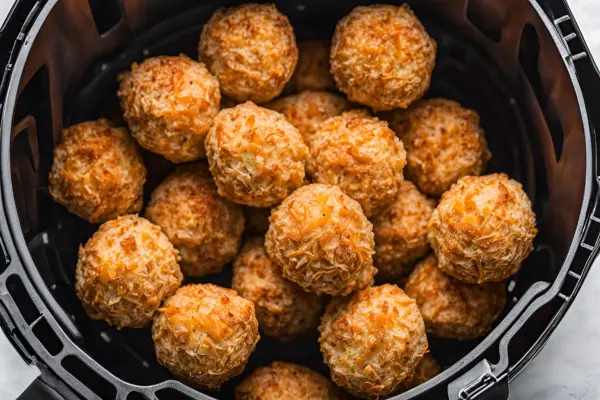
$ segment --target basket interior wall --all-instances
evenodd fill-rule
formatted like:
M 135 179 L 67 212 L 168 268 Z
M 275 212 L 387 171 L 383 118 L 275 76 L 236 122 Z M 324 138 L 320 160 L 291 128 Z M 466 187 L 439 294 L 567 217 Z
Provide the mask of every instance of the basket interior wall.
M 87 318 L 75 296 L 73 282 L 77 250 L 97 228 L 68 213 L 48 197 L 47 180 L 54 146 L 59 142 L 63 126 L 102 116 L 121 122 L 116 95 L 118 73 L 127 69 L 131 63 L 153 55 L 186 53 L 195 59 L 199 31 L 214 9 L 231 3 L 225 2 L 206 2 L 200 7 L 193 1 L 125 0 L 60 0 L 54 7 L 35 40 L 22 76 L 14 114 L 11 144 L 11 167 L 13 190 L 22 231 L 38 271 L 48 289 L 82 334 L 81 347 L 106 368 L 122 379 L 140 385 L 154 384 L 169 378 L 169 374 L 155 363 L 149 329 L 115 331 L 103 323 Z M 522 183 L 534 205 L 540 231 L 534 252 L 508 286 L 510 292 L 508 310 L 536 280 L 552 282 L 564 260 L 574 235 L 582 201 L 585 178 L 585 152 L 582 122 L 572 85 L 555 42 L 528 0 L 421 0 L 410 3 L 438 43 L 438 57 L 429 97 L 442 96 L 455 99 L 479 112 L 493 156 L 487 172 L 505 172 Z M 337 20 L 361 2 L 353 1 L 277 1 L 278 8 L 290 17 L 298 40 L 330 37 Z M 316 332 L 310 332 L 294 346 L 285 346 L 263 337 L 247 369 L 267 363 L 274 358 L 302 363 L 326 374 L 316 340 Z M 444 367 L 451 365 L 472 349 L 477 342 L 454 343 L 432 340 L 432 351 Z M 149 174 L 145 197 L 172 167 L 160 157 L 144 152 Z M 203 280 L 226 285 L 230 283 L 230 267 L 223 273 Z M 552 313 L 541 313 L 531 325 L 545 327 Z M 237 380 L 226 385 L 219 397 L 228 398 Z

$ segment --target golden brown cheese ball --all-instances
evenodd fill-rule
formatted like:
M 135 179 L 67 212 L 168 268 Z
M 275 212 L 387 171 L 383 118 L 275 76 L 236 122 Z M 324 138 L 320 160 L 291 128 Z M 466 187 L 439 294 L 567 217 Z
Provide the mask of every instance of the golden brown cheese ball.
M 270 207 L 280 203 L 294 190 L 304 184 L 305 172 L 305 163 L 308 156 L 308 150 L 297 128 L 290 124 L 282 114 L 257 106 L 250 101 L 235 107 L 223 110 L 219 113 L 206 139 L 207 158 L 220 195 L 234 202 L 255 207 Z
M 380 121 L 375 117 L 358 116 L 354 113 L 348 114 L 344 113 L 340 116 L 331 118 L 320 125 L 317 131 L 310 138 L 309 144 L 310 154 L 307 169 L 312 178 L 313 182 L 336 185 L 346 194 L 360 203 L 366 216 L 370 217 L 384 211 L 396 198 L 403 180 L 403 169 L 406 163 L 406 153 L 402 143 L 388 126 L 386 122 Z
M 210 390 L 218 390 L 223 383 L 242 372 L 260 337 L 253 303 L 241 297 L 233 290 L 210 284 L 193 284 L 181 287 L 174 295 L 168 298 L 154 319 L 152 330 L 152 335 L 158 362 L 172 372 L 176 377 L 189 384 Z
M 294 95 L 291 95 L 280 98 L 268 104 L 267 107 L 284 115 L 290 123 L 298 129 L 306 142 L 318 129 L 323 122 L 332 117 L 342 114 L 342 112 L 350 107 L 345 98 L 339 95 L 322 91 L 307 90 Z
M 244 217 L 241 207 L 219 196 L 207 166 L 203 164 L 190 164 L 179 167 L 164 180 L 153 192 L 146 210 L 146 217 L 160 227 L 177 249 L 181 257 L 180 265 L 184 275 L 199 277 L 221 271 L 224 265 L 233 260 L 239 248 L 244 227 Z
M 373 266 L 372 259 L 374 244 L 372 225 L 367 219 L 358 203 L 346 195 L 336 186 L 320 184 L 310 184 L 295 191 L 278 207 L 271 213 L 269 230 L 267 231 L 265 245 L 268 255 L 281 267 L 284 277 L 298 284 L 307 291 L 327 294 L 335 296 L 346 295 L 353 291 L 362 289 L 372 284 L 376 270 Z
M 278 96 L 291 77 L 298 60 L 298 51 L 293 30 L 287 17 L 278 11 L 274 4 L 258 4 L 248 3 L 236 7 L 216 10 L 203 28 L 199 44 L 199 58 L 207 64 L 210 71 L 218 78 L 222 93 L 239 102 L 252 101 L 258 103 L 267 102 Z
M 205 156 L 204 142 L 206 134 L 219 110 L 221 96 L 217 79 L 209 73 L 204 64 L 196 62 L 184 55 L 155 57 L 144 60 L 141 64 L 133 63 L 130 72 L 119 75 L 120 87 L 118 93 L 124 117 L 128 124 L 133 136 L 140 145 L 150 151 L 161 155 L 176 164 L 196 160 Z
M 489 332 L 494 322 L 503 311 L 506 301 L 505 284 L 500 282 L 486 283 L 480 285 L 464 283 L 444 273 L 438 266 L 438 261 L 435 255 L 430 255 L 418 264 L 410 276 L 405 286 L 406 294 L 415 299 L 422 315 L 428 333 L 444 338 L 465 340 L 472 339 L 482 336 Z
M 283 362 L 273 362 L 272 364 L 257 369 L 237 386 L 235 392 L 235 400 L 280 400 L 284 399 L 297 400 L 340 400 L 344 398 L 338 389 L 326 378 L 308 368 L 295 364 Z
M 445 99 L 422 100 L 409 110 L 400 111 L 403 115 L 402 120 L 398 121 L 397 132 L 406 147 L 407 155 L 407 163 L 405 171 L 407 179 L 412 180 L 423 193 L 434 196 L 440 196 L 462 177 L 469 175 L 482 175 L 491 157 L 484 132 L 479 123 L 479 115 L 473 110 L 464 108 L 457 102 Z
M 406 108 L 425 93 L 429 87 L 431 76 L 435 63 L 436 43 L 429 36 L 420 22 L 407 5 L 383 5 L 359 6 L 339 21 L 335 29 L 330 56 L 331 69 L 338 88 L 348 96 L 349 100 L 364 104 L 376 110 L 389 110 L 395 108 Z
M 405 379 L 401 384 L 402 391 L 407 391 L 418 386 L 439 375 L 440 371 L 440 366 L 436 360 L 429 354 L 427 354 L 417 363 L 412 379 Z
M 315 294 L 306 292 L 298 285 L 283 278 L 280 268 L 268 257 L 264 247 L 264 237 L 254 237 L 246 240 L 233 265 L 233 273 L 232 288 L 242 296 L 255 304 L 256 312 L 260 330 L 267 335 L 285 341 L 290 340 L 312 328 L 317 327 L 323 304 L 322 297 Z
M 56 147 L 49 177 L 49 193 L 56 202 L 64 206 L 71 212 L 92 223 L 103 222 L 124 214 L 137 212 L 141 209 L 143 200 L 143 187 L 146 180 L 146 170 L 135 143 L 125 128 L 111 126 L 110 122 L 104 119 L 84 122 L 63 130 L 62 142 Z
M 136 215 L 126 215 L 102 224 L 99 229 L 88 241 L 84 247 L 80 247 L 75 277 L 75 285 L 76 293 L 88 315 L 93 319 L 101 319 L 120 329 L 124 327 L 141 328 L 150 323 L 154 313 L 159 307 L 162 301 L 174 293 L 182 282 L 183 277 L 177 262 L 179 254 L 159 227 Z
M 393 394 L 400 389 L 403 381 L 412 377 L 416 366 L 428 349 L 428 344 L 423 320 L 414 300 L 410 298 L 396 285 L 386 284 L 381 286 L 367 288 L 350 296 L 333 299 L 327 307 L 319 328 L 321 335 L 319 339 L 325 362 L 330 368 L 333 381 L 352 394 L 360 397 L 377 399 Z
M 429 223 L 428 239 L 439 261 L 439 267 L 446 273 L 464 282 L 477 283 L 502 281 L 517 273 L 521 264 L 533 249 L 533 241 L 537 233 L 535 216 L 529 199 L 519 183 L 509 178 L 504 174 L 492 174 L 480 177 L 467 176 L 461 179 L 449 191 L 444 194 Z
M 427 239 L 428 223 L 437 203 L 419 192 L 411 181 L 403 181 L 397 196 L 391 206 L 382 213 L 372 218 L 373 227 L 375 238 L 375 246 L 374 263 L 379 272 L 377 277 L 383 279 L 396 279 L 409 273 L 417 260 L 423 257 L 431 250 Z
M 330 42 L 325 40 L 316 40 L 314 41 L 300 41 L 298 44 L 299 56 L 297 65 L 293 75 L 283 91 L 289 93 L 297 93 L 306 90 L 336 90 L 334 79 L 330 71 L 329 55 L 330 51 Z

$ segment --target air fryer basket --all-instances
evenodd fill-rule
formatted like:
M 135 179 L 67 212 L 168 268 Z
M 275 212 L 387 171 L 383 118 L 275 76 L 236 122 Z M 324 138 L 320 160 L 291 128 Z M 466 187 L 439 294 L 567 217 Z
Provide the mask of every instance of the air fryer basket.
M 2 112 L 0 234 L 0 323 L 26 360 L 39 365 L 43 380 L 67 398 L 166 399 L 209 398 L 175 380 L 155 362 L 149 329 L 117 331 L 104 323 L 87 318 L 74 294 L 73 280 L 77 249 L 98 228 L 75 217 L 49 199 L 46 183 L 54 147 L 60 140 L 62 127 L 104 115 L 121 123 L 116 94 L 116 75 L 147 56 L 186 53 L 195 58 L 199 31 L 214 9 L 232 4 L 222 1 L 197 2 L 189 0 L 21 0 L 5 30 L 0 30 L 0 57 L 9 56 L 0 88 Z M 557 0 L 539 4 L 532 0 L 421 0 L 409 2 L 439 45 L 438 58 L 429 96 L 451 97 L 478 111 L 493 154 L 488 172 L 502 171 L 522 182 L 534 205 L 540 231 L 534 252 L 508 286 L 510 303 L 492 332 L 482 340 L 459 343 L 430 338 L 432 351 L 444 369 L 438 377 L 394 399 L 425 398 L 471 399 L 483 393 L 494 398 L 508 398 L 508 383 L 541 348 L 575 296 L 596 252 L 600 220 L 596 215 L 597 185 L 595 136 L 585 108 L 598 105 L 590 94 L 600 90 L 600 80 L 563 2 Z M 290 18 L 298 39 L 330 38 L 337 20 L 363 1 L 279 1 L 276 6 Z M 315 331 L 286 346 L 263 336 L 244 373 L 273 360 L 288 360 L 307 365 L 324 374 L 328 373 L 320 355 Z M 145 197 L 172 167 L 158 156 L 143 153 L 150 174 Z M 210 396 L 230 399 L 238 377 Z M 222 274 L 202 280 L 229 286 L 231 277 L 229 267 Z

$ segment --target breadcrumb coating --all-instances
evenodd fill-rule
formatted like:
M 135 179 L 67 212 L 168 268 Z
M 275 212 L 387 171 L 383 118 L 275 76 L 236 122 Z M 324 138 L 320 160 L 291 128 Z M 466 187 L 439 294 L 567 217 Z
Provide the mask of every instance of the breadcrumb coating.
M 384 5 L 358 6 L 338 22 L 333 38 L 330 56 L 331 70 L 338 88 L 352 101 L 367 105 L 377 111 L 398 108 L 406 108 L 425 93 L 429 87 L 431 76 L 435 63 L 436 43 L 427 33 L 422 25 L 406 3 L 400 6 Z
M 161 229 L 147 220 L 136 215 L 126 215 L 102 224 L 97 231 L 80 250 L 75 275 L 75 285 L 76 293 L 88 315 L 93 319 L 101 319 L 120 329 L 125 327 L 140 328 L 148 325 L 163 300 L 174 293 L 182 282 L 183 277 L 177 262 L 178 253 Z
M 442 272 L 438 267 L 438 259 L 432 254 L 418 264 L 410 276 L 405 286 L 406 294 L 415 299 L 423 317 L 428 333 L 444 338 L 464 340 L 477 338 L 488 333 L 496 319 L 501 315 L 506 303 L 506 292 L 504 283 L 500 282 L 485 283 L 480 285 L 464 283 Z
M 406 163 L 406 153 L 402 143 L 386 123 L 375 117 L 360 115 L 363 111 L 344 113 L 340 116 L 331 118 L 324 122 L 310 138 L 309 144 L 310 154 L 307 166 L 308 172 L 314 182 L 340 186 L 343 192 L 360 203 L 366 216 L 370 217 L 382 212 L 393 203 L 397 196 L 403 181 L 403 169 Z
M 295 282 L 308 291 L 336 296 L 349 294 L 353 291 L 362 289 L 372 284 L 376 270 L 372 264 L 374 242 L 371 224 L 364 215 L 359 204 L 346 195 L 336 186 L 320 184 L 310 184 L 295 191 L 278 207 L 271 213 L 269 230 L 266 235 L 265 247 L 271 259 L 279 265 L 285 278 Z
M 133 63 L 130 72 L 119 74 L 120 88 L 118 94 L 124 118 L 127 122 L 133 136 L 140 145 L 150 151 L 161 155 L 175 163 L 194 161 L 205 156 L 204 141 L 207 133 L 219 110 L 221 97 L 217 79 L 211 75 L 205 65 L 197 62 L 184 55 L 178 56 L 163 56 L 148 58 L 140 64 Z
M 298 50 L 292 26 L 286 16 L 279 12 L 274 4 L 260 4 L 248 3 L 235 7 L 216 10 L 203 28 L 199 44 L 199 58 L 207 64 L 210 71 L 218 78 L 223 94 L 239 102 L 252 101 L 256 103 L 263 103 L 271 100 L 281 94 L 286 83 L 290 80 L 298 60 Z
M 413 377 L 417 365 L 429 348 L 423 320 L 414 300 L 410 298 L 396 285 L 386 284 L 381 286 L 367 288 L 350 296 L 333 299 L 327 307 L 319 328 L 321 335 L 319 339 L 325 362 L 329 365 L 333 381 L 352 394 L 367 399 L 379 399 L 395 393 L 401 388 L 402 382 Z
M 258 323 L 256 319 L 253 303 L 240 297 L 235 291 L 210 284 L 194 284 L 181 287 L 176 293 L 167 300 L 154 319 L 152 330 L 153 340 L 158 362 L 169 370 L 177 377 L 187 383 L 209 390 L 218 390 L 223 383 L 242 372 L 260 337 L 258 333 Z
M 428 239 L 439 261 L 439 266 L 442 271 L 464 282 L 477 283 L 502 281 L 517 273 L 522 263 L 533 249 L 533 241 L 537 233 L 535 214 L 532 209 L 531 203 L 520 183 L 508 178 L 507 174 L 493 174 L 479 177 L 468 176 L 461 179 L 449 191 L 444 194 L 429 223 Z
M 189 164 L 180 166 L 163 181 L 153 192 L 146 210 L 146 217 L 152 222 L 160 226 L 170 240 L 177 249 L 181 257 L 180 265 L 184 275 L 199 277 L 221 271 L 224 265 L 233 260 L 239 249 L 244 228 L 244 217 L 241 207 L 219 196 L 207 165 L 203 164 Z
M 308 156 L 308 150 L 297 128 L 290 124 L 282 114 L 257 106 L 250 101 L 235 107 L 220 111 L 206 139 L 206 146 L 209 165 L 220 195 L 234 202 L 255 207 L 270 207 L 280 203 L 294 190 L 304 184 L 305 172 L 305 163 Z
M 334 79 L 330 71 L 329 55 L 331 45 L 329 41 L 325 40 L 315 40 L 313 41 L 302 41 L 298 42 L 299 57 L 297 65 L 291 78 L 284 89 L 284 93 L 298 93 L 305 90 L 320 90 L 327 91 L 336 90 Z
M 113 126 L 106 118 L 93 121 L 84 122 L 63 130 L 62 142 L 55 148 L 53 161 L 49 177 L 49 193 L 56 202 L 66 207 L 68 211 L 92 223 L 98 223 L 113 219 L 120 215 L 138 212 L 142 208 L 143 190 L 147 172 L 135 143 L 125 128 Z

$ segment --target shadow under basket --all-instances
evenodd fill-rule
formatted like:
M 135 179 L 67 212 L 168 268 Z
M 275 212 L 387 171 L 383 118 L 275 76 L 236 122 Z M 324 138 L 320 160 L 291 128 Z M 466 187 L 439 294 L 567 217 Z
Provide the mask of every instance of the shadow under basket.
M 184 53 L 197 59 L 197 44 L 202 26 L 215 9 L 236 2 L 196 2 L 189 0 L 52 0 L 44 1 L 22 0 L 15 8 L 0 39 L 0 60 L 7 67 L 0 88 L 2 101 L 0 235 L 0 320 L 6 333 L 27 360 L 40 366 L 41 380 L 66 398 L 103 399 L 232 399 L 235 385 L 254 368 L 278 360 L 299 363 L 328 376 L 317 342 L 318 334 L 315 329 L 288 345 L 263 336 L 244 373 L 225 384 L 219 392 L 203 394 L 176 380 L 156 362 L 149 328 L 117 330 L 87 317 L 75 295 L 73 281 L 78 247 L 97 229 L 53 202 L 47 192 L 47 179 L 54 147 L 60 142 L 62 127 L 103 116 L 121 123 L 117 97 L 117 74 L 128 69 L 132 63 L 151 56 Z M 507 286 L 509 302 L 490 335 L 477 341 L 454 342 L 430 338 L 431 351 L 442 367 L 441 375 L 393 399 L 470 399 L 480 396 L 507 399 L 509 381 L 537 354 L 572 302 L 596 254 L 600 224 L 597 216 L 596 143 L 593 127 L 599 123 L 586 109 L 598 109 L 600 78 L 565 4 L 561 1 L 495 0 L 420 0 L 409 3 L 439 46 L 429 97 L 450 97 L 479 112 L 493 156 L 487 172 L 505 172 L 522 183 L 533 204 L 539 229 L 534 251 Z M 336 22 L 362 1 L 276 1 L 277 7 L 290 18 L 298 40 L 331 38 Z M 160 157 L 143 152 L 149 174 L 145 198 L 173 167 Z M 227 266 L 221 274 L 199 280 L 227 286 L 231 284 L 231 266 Z

